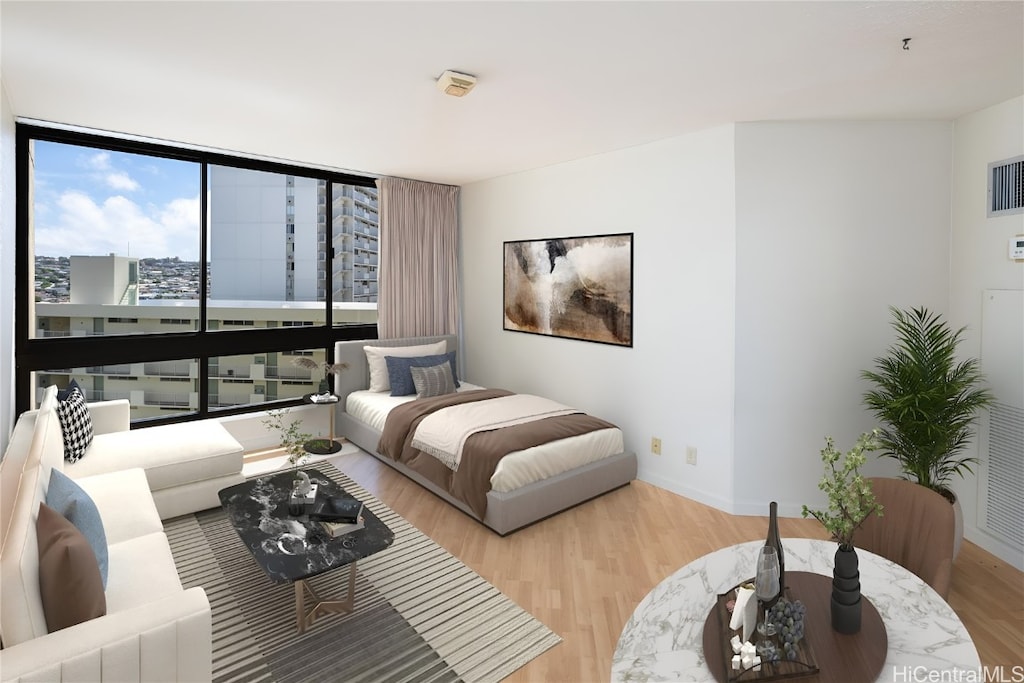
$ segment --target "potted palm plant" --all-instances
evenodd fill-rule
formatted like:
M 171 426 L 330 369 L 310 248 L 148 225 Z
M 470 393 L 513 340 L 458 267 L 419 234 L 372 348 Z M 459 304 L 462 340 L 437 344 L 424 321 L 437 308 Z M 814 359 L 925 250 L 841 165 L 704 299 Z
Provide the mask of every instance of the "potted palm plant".
M 898 341 L 888 349 L 887 355 L 875 359 L 875 368 L 861 373 L 872 387 L 862 395 L 864 403 L 882 423 L 879 438 L 881 455 L 898 460 L 903 476 L 944 495 L 954 506 L 957 520 L 954 555 L 959 551 L 963 533 L 962 511 L 949 483 L 953 475 L 964 476 L 978 460 L 963 453 L 971 437 L 973 424 L 979 411 L 992 403 L 993 395 L 982 385 L 984 380 L 979 361 L 973 357 L 957 362 L 957 349 L 965 328 L 953 331 L 939 315 L 921 307 L 907 311 L 890 307 Z

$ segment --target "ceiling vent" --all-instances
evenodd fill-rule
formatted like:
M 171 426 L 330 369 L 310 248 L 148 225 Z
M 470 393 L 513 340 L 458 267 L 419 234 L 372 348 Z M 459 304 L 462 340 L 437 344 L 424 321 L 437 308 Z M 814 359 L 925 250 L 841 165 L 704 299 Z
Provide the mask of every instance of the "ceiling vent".
M 988 171 L 988 217 L 1024 212 L 1024 155 L 1011 159 L 989 164 Z
M 476 79 L 473 75 L 447 70 L 437 79 L 438 88 L 446 94 L 457 97 L 461 97 L 465 95 L 475 86 Z

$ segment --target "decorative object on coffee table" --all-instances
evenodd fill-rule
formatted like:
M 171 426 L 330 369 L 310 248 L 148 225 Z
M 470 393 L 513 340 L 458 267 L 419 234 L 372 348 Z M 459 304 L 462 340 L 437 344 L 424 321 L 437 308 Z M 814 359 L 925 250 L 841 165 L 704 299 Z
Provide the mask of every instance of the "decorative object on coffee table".
M 855 532 L 872 512 L 883 514 L 882 506 L 875 500 L 870 481 L 863 478 L 859 471 L 866 458 L 866 452 L 878 449 L 878 429 L 861 435 L 852 449 L 844 455 L 836 449 L 832 437 L 826 437 L 826 446 L 821 452 L 821 458 L 825 465 L 825 473 L 818 488 L 827 494 L 828 506 L 822 510 L 812 510 L 804 505 L 801 512 L 804 517 L 812 516 L 820 522 L 839 545 L 835 555 L 831 608 L 832 626 L 837 632 L 847 634 L 857 633 L 861 626 L 861 599 L 858 564 L 853 541 Z M 837 468 L 840 458 L 843 463 Z
M 304 445 L 314 437 L 301 431 L 302 420 L 292 418 L 289 410 L 285 409 L 268 411 L 266 418 L 260 421 L 264 426 L 279 433 L 281 440 L 281 448 L 285 450 L 289 467 L 297 468 L 304 464 L 310 455 Z M 310 481 L 308 475 L 297 469 L 293 474 L 293 488 L 304 495 L 310 491 Z

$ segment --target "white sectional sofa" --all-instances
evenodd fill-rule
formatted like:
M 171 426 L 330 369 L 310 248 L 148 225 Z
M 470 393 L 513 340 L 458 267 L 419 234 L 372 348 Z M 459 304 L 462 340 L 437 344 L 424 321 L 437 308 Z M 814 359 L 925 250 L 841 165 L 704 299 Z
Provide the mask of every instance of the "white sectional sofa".
M 182 589 L 161 519 L 216 506 L 218 489 L 241 481 L 242 447 L 215 420 L 129 430 L 125 401 L 89 405 L 96 434 L 87 454 L 77 463 L 67 463 L 56 405 L 56 387 L 47 388 L 39 409 L 20 415 L 0 468 L 0 681 L 199 681 L 210 680 L 212 671 L 211 610 L 203 588 Z M 41 502 L 45 502 L 52 469 L 62 471 L 86 492 L 98 509 L 106 537 L 108 568 L 105 615 L 48 634 L 39 581 L 39 551 L 35 525 Z

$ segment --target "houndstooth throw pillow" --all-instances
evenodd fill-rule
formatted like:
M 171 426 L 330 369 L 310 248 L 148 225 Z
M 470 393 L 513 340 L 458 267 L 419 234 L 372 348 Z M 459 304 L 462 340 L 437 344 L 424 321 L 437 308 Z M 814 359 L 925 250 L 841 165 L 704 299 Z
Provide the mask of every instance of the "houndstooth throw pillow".
M 62 431 L 64 444 L 64 455 L 66 460 L 73 463 L 82 458 L 93 440 L 93 426 L 84 395 L 77 384 L 68 391 L 68 396 L 57 404 L 57 412 Z

